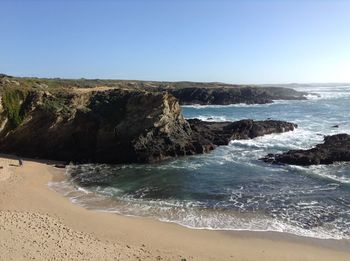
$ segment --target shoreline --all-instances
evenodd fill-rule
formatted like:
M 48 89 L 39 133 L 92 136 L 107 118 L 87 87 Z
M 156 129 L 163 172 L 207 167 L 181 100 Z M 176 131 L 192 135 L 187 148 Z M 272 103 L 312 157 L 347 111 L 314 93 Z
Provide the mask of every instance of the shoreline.
M 133 218 L 147 219 L 152 220 L 157 222 L 173 224 L 192 230 L 214 231 L 231 235 L 236 236 L 264 238 L 276 240 L 281 240 L 298 242 L 302 241 L 307 244 L 332 248 L 336 250 L 343 250 L 350 253 L 350 239 L 344 238 L 320 237 L 298 234 L 286 231 L 244 229 L 234 228 L 230 229 L 203 227 L 196 227 L 188 225 L 175 221 L 162 219 L 154 215 L 147 216 L 127 213 L 118 210 L 119 203 L 114 202 L 114 200 L 106 198 L 101 195 L 94 195 L 95 192 L 87 192 L 85 188 L 79 186 L 75 187 L 67 178 L 64 173 L 57 173 L 58 175 L 53 177 L 53 179 L 48 183 L 49 188 L 63 197 L 68 199 L 70 203 L 94 212 L 107 213 L 112 215 L 116 215 Z M 98 197 L 95 202 L 88 200 L 85 206 L 86 201 L 76 200 L 81 197 L 85 197 L 86 193 L 92 193 L 92 198 Z M 69 188 L 65 183 L 62 187 L 59 183 L 63 181 L 64 182 L 69 181 Z M 67 195 L 73 193 L 73 195 Z
M 59 194 L 49 187 L 48 183 L 63 170 L 52 167 L 53 161 L 48 161 L 25 159 L 22 167 L 11 167 L 6 179 L 0 180 L 0 233 L 5 235 L 0 240 L 0 259 L 11 260 L 27 260 L 29 256 L 41 260 L 59 258 L 62 254 L 64 259 L 72 258 L 76 260 L 101 258 L 107 260 L 257 260 L 350 260 L 350 241 L 307 238 L 279 232 L 223 231 L 200 229 L 192 229 L 170 222 L 163 222 L 149 218 L 123 216 L 116 214 L 98 211 L 91 211 L 70 202 L 69 199 Z M 48 248 L 44 248 L 39 244 L 31 244 L 20 251 L 19 246 L 25 246 L 32 237 L 38 237 L 37 242 L 41 243 L 46 242 Z M 42 225 L 36 225 L 41 218 L 47 218 L 52 226 L 45 229 Z M 32 222 L 37 230 L 30 232 L 25 225 Z M 5 157 L 14 159 L 15 157 L 0 155 L 0 163 L 4 164 Z M 63 243 L 65 238 L 75 243 L 67 244 Z M 54 238 L 53 242 L 62 242 L 54 245 L 48 238 Z M 26 219 L 26 223 L 20 223 Z M 51 235 L 46 234 L 49 230 Z

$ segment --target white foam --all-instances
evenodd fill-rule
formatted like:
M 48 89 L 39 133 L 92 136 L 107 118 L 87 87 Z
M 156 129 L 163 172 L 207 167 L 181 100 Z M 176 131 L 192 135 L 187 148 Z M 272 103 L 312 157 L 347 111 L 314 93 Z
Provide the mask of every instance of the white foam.
M 198 119 L 203 121 L 212 122 L 221 122 L 228 121 L 228 119 L 222 116 L 206 116 L 200 115 L 195 117 L 189 118 L 186 119 Z
M 77 190 L 86 194 L 90 194 L 91 192 L 88 190 L 81 187 L 77 187 Z
M 307 129 L 298 128 L 293 131 L 277 134 L 272 134 L 259 137 L 253 139 L 243 140 L 235 140 L 230 142 L 230 146 L 235 146 L 252 149 L 258 149 L 262 152 L 270 152 L 274 149 L 278 151 L 284 151 L 287 149 L 306 149 L 318 143 L 322 142 L 324 136 L 315 135 L 315 133 Z
M 191 108 L 200 110 L 203 109 L 212 109 L 225 108 L 244 107 L 242 108 L 249 107 L 266 107 L 278 104 L 285 104 L 290 102 L 290 100 L 272 100 L 274 101 L 270 103 L 258 104 L 252 104 L 240 103 L 224 105 L 212 105 L 214 104 L 204 105 L 197 104 L 191 105 L 183 105 L 180 107 L 187 108 Z
M 289 168 L 293 168 L 301 170 L 307 174 L 308 175 L 312 175 L 327 179 L 333 181 L 344 184 L 350 184 L 350 177 L 343 174 L 345 169 L 349 169 L 349 163 L 333 163 L 335 164 L 327 165 L 315 165 L 306 167 L 300 166 L 290 165 Z
M 348 235 L 321 227 L 317 227 L 312 229 L 304 229 L 295 225 L 288 224 L 280 220 L 257 213 L 245 214 L 237 212 L 235 213 L 227 211 L 220 211 L 201 209 L 201 202 L 167 200 L 169 201 L 134 199 L 131 195 L 125 196 L 118 201 L 106 203 L 106 198 L 102 197 L 97 194 L 87 197 L 87 193 L 84 192 L 71 184 L 62 182 L 57 184 L 51 181 L 50 185 L 53 189 L 61 193 L 66 190 L 70 193 L 64 193 L 70 200 L 73 204 L 77 204 L 92 210 L 122 214 L 128 216 L 136 216 L 151 217 L 166 222 L 176 223 L 183 226 L 194 229 L 245 231 L 265 231 L 289 233 L 302 236 L 325 239 L 350 239 Z M 74 188 L 77 190 L 73 193 Z
M 301 91 L 308 92 L 309 94 L 304 96 L 308 99 L 311 100 L 326 100 L 331 99 L 346 98 L 350 98 L 350 86 L 339 86 L 327 87 L 319 86 L 317 87 L 303 87 L 295 88 L 296 90 Z
M 125 195 L 118 200 L 110 201 L 105 196 L 110 195 L 105 192 L 111 189 L 114 191 L 115 188 L 101 188 L 96 190 L 104 191 L 104 196 L 91 192 L 87 193 L 83 190 L 69 182 L 65 181 L 63 182 L 50 182 L 50 187 L 69 198 L 71 202 L 92 210 L 122 214 L 128 216 L 138 216 L 154 218 L 164 222 L 176 223 L 183 226 L 194 229 L 245 231 L 261 231 L 280 232 L 294 234 L 300 236 L 310 237 L 324 239 L 350 239 L 349 235 L 349 231 L 338 230 L 335 221 L 328 223 L 326 227 L 319 226 L 309 229 L 305 229 L 295 224 L 289 224 L 277 218 L 269 217 L 263 214 L 255 213 L 242 213 L 230 211 L 211 210 L 203 209 L 201 202 L 191 201 L 167 200 L 145 200 L 138 198 L 134 198 L 130 195 Z M 298 207 L 309 209 L 314 206 L 317 207 L 317 200 L 310 202 L 300 202 Z M 231 193 L 236 197 L 242 197 L 243 188 Z M 231 202 L 236 201 L 233 197 Z M 334 185 L 329 188 L 333 189 Z

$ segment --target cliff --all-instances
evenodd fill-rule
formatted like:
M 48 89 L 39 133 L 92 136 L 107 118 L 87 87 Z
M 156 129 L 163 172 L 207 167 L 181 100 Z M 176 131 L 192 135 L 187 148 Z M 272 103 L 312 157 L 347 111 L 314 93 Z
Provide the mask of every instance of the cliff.
M 24 93 L 17 90 L 11 92 L 14 98 L 14 108 L 3 102 L 1 113 L 0 152 L 15 153 L 23 156 L 53 159 L 92 162 L 109 162 L 113 163 L 126 162 L 144 162 L 161 160 L 170 156 L 184 155 L 186 150 L 184 147 L 190 136 L 190 128 L 187 122 L 183 119 L 177 100 L 168 94 L 141 92 L 143 91 L 113 90 L 101 92 L 92 92 L 82 93 L 66 92 L 54 94 L 46 92 L 38 91 Z M 9 95 L 7 90 L 2 99 Z
M 266 134 L 283 132 L 293 130 L 296 126 L 290 123 L 279 121 L 256 121 L 248 120 L 236 122 L 223 122 L 212 123 L 195 120 L 186 121 L 181 114 L 181 108 L 177 99 L 168 92 L 151 92 L 139 89 L 102 87 L 94 88 L 51 87 L 40 81 L 26 85 L 16 79 L 3 77 L 0 82 L 0 152 L 17 154 L 21 156 L 33 157 L 66 161 L 111 163 L 154 162 L 174 157 L 208 152 L 217 146 L 228 144 L 230 140 L 252 138 Z

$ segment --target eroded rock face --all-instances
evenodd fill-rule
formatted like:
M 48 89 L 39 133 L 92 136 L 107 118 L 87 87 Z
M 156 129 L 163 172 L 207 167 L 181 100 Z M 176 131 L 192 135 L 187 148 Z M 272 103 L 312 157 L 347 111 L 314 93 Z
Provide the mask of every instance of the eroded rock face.
M 173 156 L 184 155 L 190 138 L 191 132 L 189 125 L 184 119 L 177 101 L 173 96 L 166 94 L 137 91 L 120 90 L 119 89 L 101 92 L 94 92 L 83 94 L 68 93 L 61 97 L 46 94 L 41 92 L 36 98 L 32 99 L 31 110 L 28 111 L 23 123 L 13 129 L 5 126 L 0 134 L 0 151 L 10 153 L 16 153 L 23 156 L 88 162 L 108 162 L 112 163 L 129 162 L 149 162 L 161 160 Z
M 280 164 L 288 164 L 306 166 L 310 165 L 327 164 L 331 164 L 335 162 L 350 161 L 350 135 L 346 134 L 336 134 L 338 135 L 326 136 L 324 139 L 324 143 L 317 145 L 314 148 L 306 150 L 291 150 L 285 153 L 281 154 L 270 154 L 263 158 L 262 160 L 269 163 Z
M 187 121 L 183 118 L 179 104 L 176 98 L 169 93 L 151 92 L 136 90 L 110 89 L 112 90 L 82 92 L 66 91 L 62 92 L 32 91 L 20 93 L 10 91 L 6 97 L 6 101 L 0 109 L 1 124 L 0 135 L 0 151 L 4 153 L 11 153 L 23 156 L 67 161 L 84 162 L 117 163 L 140 163 L 155 162 L 173 157 L 205 153 L 220 145 L 227 145 L 231 139 L 247 139 L 272 133 L 278 133 L 292 130 L 297 126 L 291 123 L 276 121 L 259 121 L 245 120 L 237 122 L 205 122 L 198 120 L 191 120 Z

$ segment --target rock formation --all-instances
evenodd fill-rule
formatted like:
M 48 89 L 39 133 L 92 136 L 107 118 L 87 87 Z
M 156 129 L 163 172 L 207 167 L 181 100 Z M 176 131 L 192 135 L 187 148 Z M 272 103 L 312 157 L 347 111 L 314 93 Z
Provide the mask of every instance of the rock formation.
M 307 166 L 310 165 L 327 164 L 331 164 L 335 162 L 350 161 L 350 135 L 346 134 L 336 134 L 338 135 L 326 136 L 324 139 L 324 143 L 317 145 L 314 148 L 306 150 L 291 150 L 285 153 L 279 154 L 270 154 L 263 158 L 262 160 L 269 163 L 280 164 L 287 164 Z
M 18 113 L 14 118 L 9 111 L 9 106 L 5 104 L 2 109 L 2 128 L 0 134 L 0 152 L 16 153 L 23 156 L 89 162 L 108 162 L 112 163 L 127 162 L 144 162 L 161 160 L 170 156 L 184 155 L 186 150 L 184 147 L 191 134 L 189 125 L 182 116 L 177 100 L 169 94 L 153 93 L 115 89 L 111 91 L 79 93 L 72 92 L 53 94 L 46 92 L 38 92 L 23 94 L 18 99 Z M 23 121 L 13 120 L 18 118 Z
M 0 152 L 16 154 L 22 156 L 68 161 L 111 163 L 154 162 L 174 157 L 208 152 L 218 145 L 226 145 L 231 139 L 245 139 L 272 133 L 293 130 L 295 125 L 290 123 L 275 121 L 268 121 L 256 122 L 249 120 L 234 122 L 215 123 L 196 120 L 187 121 L 183 118 L 178 101 L 173 95 L 166 93 L 114 88 L 100 91 L 68 88 L 36 88 L 10 87 L 6 86 L 1 90 L 0 123 Z
M 228 145 L 231 140 L 250 139 L 268 134 L 277 133 L 281 133 L 294 130 L 298 126 L 295 124 L 283 121 L 267 120 L 264 121 L 242 120 L 234 122 L 210 122 L 202 121 L 198 119 L 191 119 L 187 121 L 189 122 L 192 130 L 192 138 L 194 143 L 198 142 L 200 144 L 207 144 L 213 146 Z
M 250 104 L 260 104 L 271 103 L 275 100 L 305 100 L 305 93 L 296 91 L 292 89 L 275 87 L 237 87 L 215 88 L 171 88 L 165 89 L 176 97 L 180 102 L 180 104 L 187 105 L 195 104 L 206 105 L 225 105 L 241 103 Z

